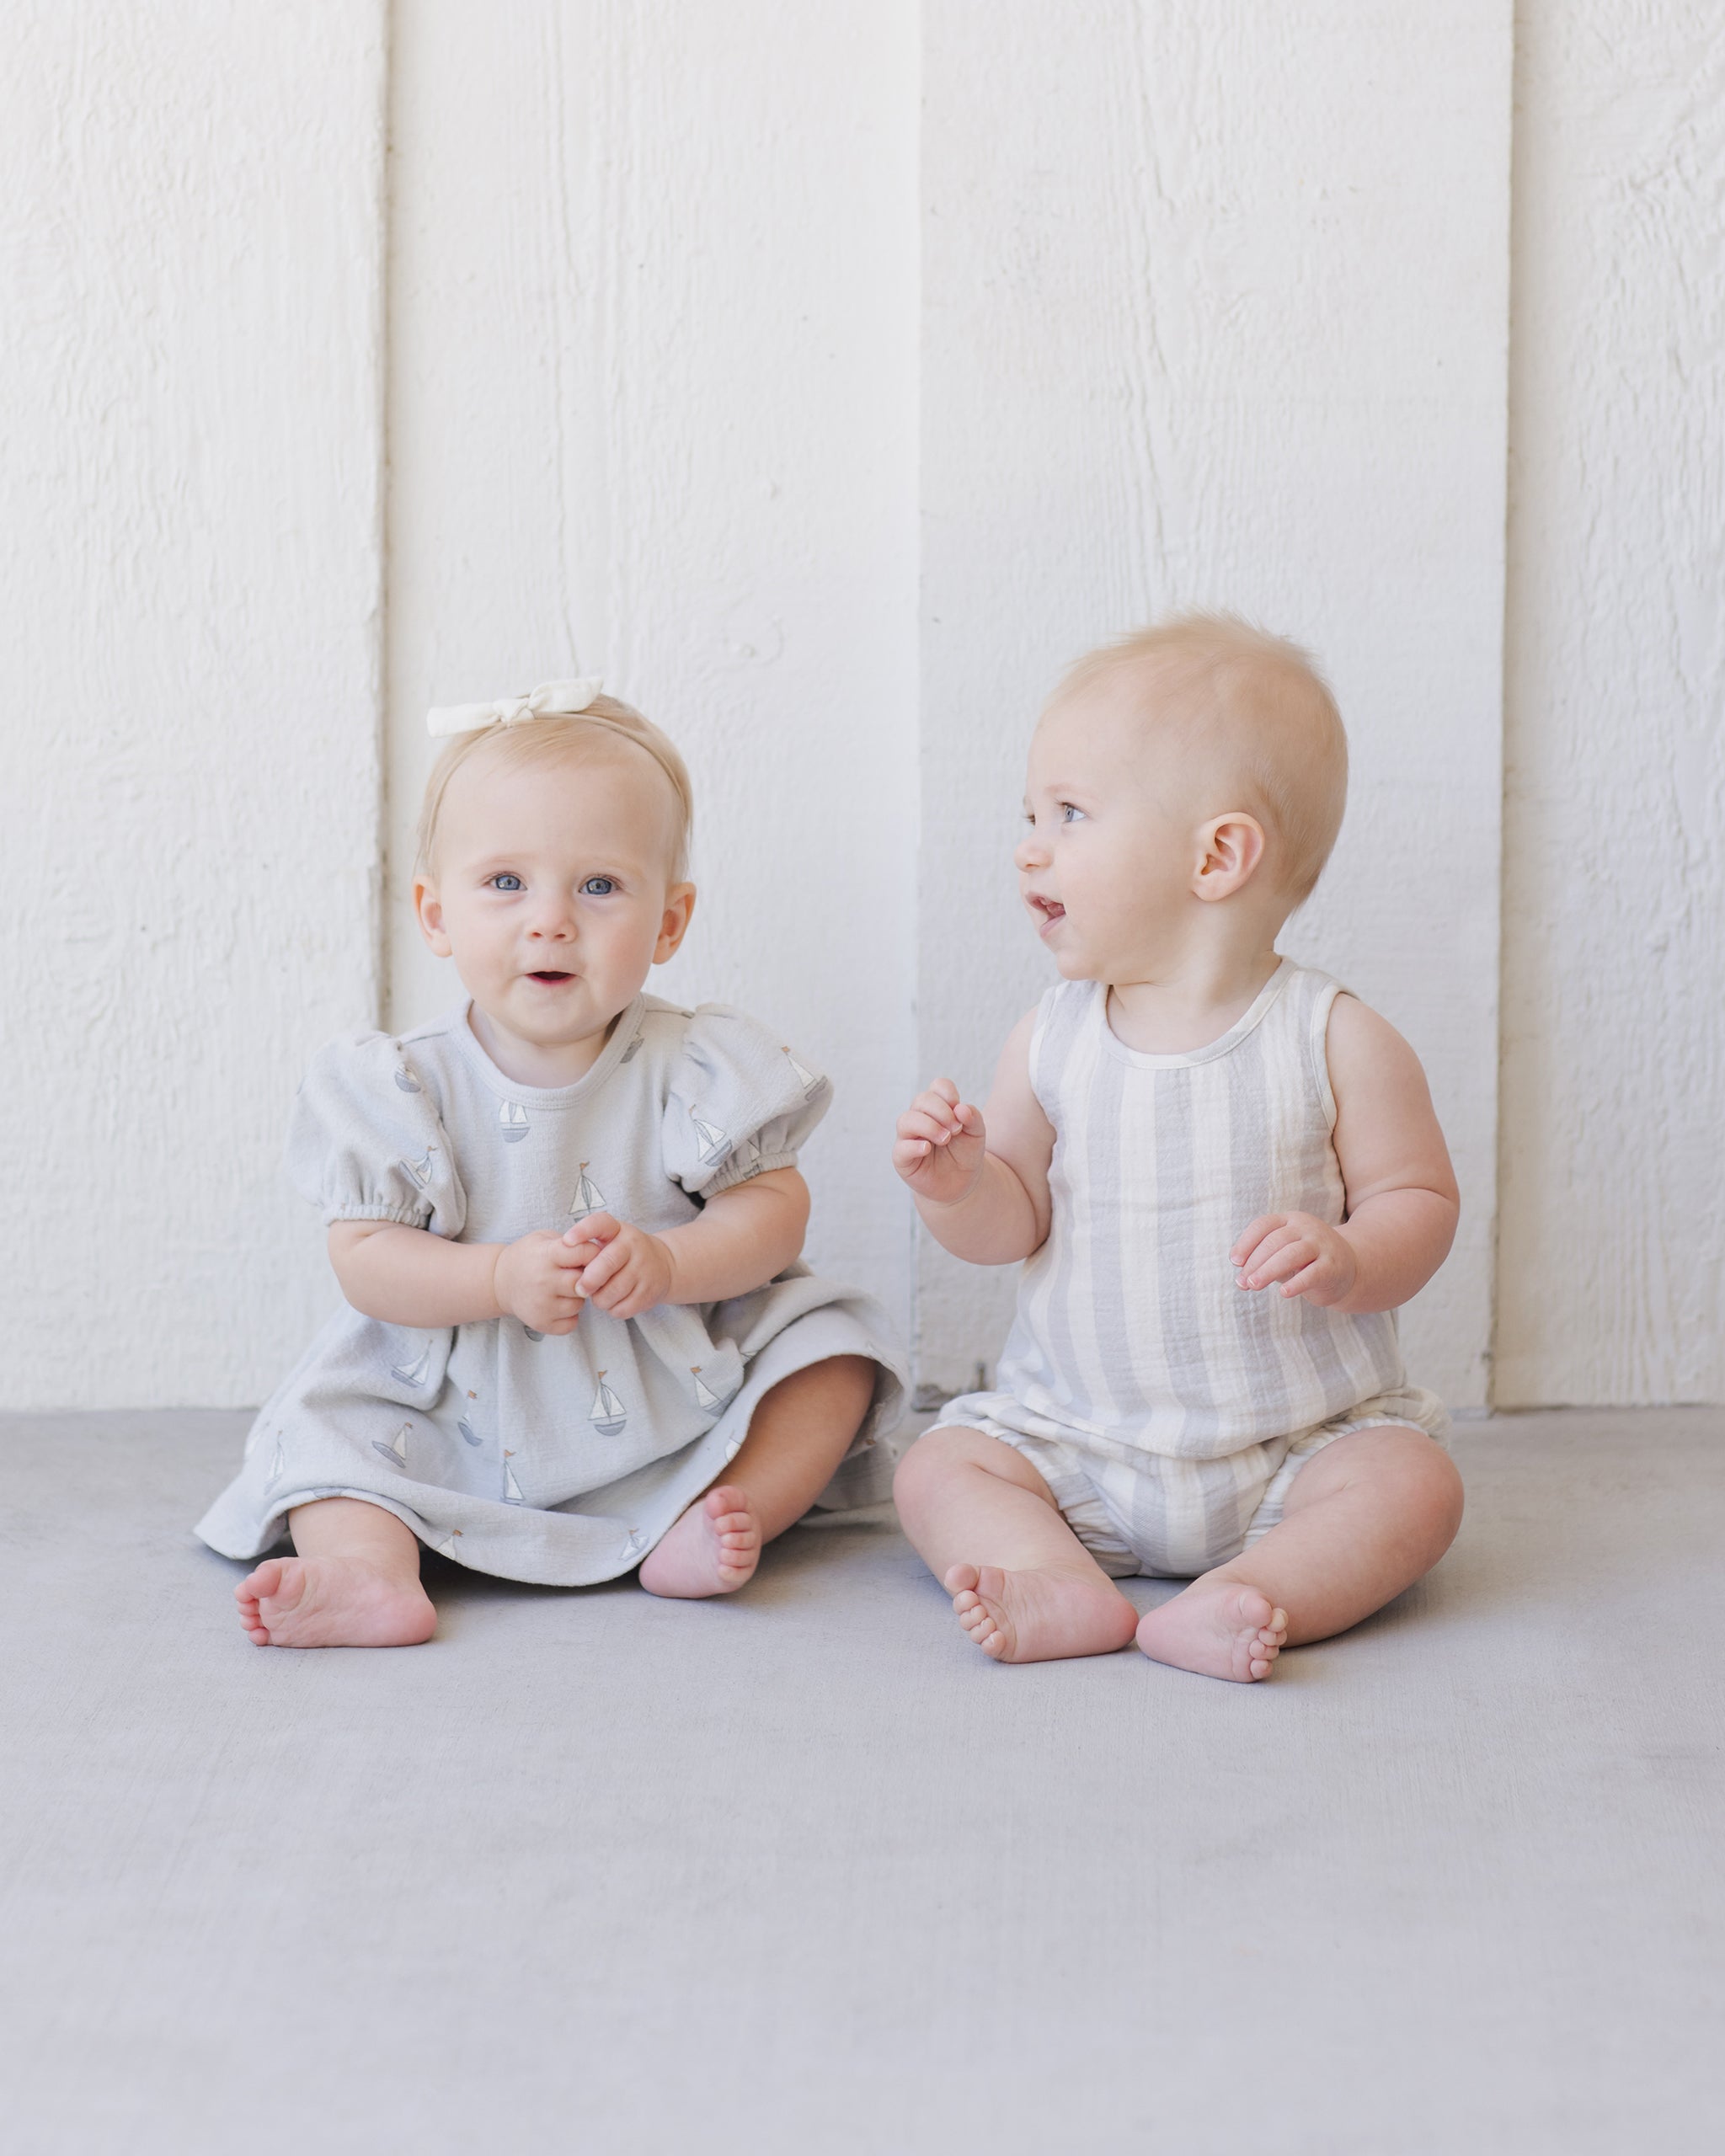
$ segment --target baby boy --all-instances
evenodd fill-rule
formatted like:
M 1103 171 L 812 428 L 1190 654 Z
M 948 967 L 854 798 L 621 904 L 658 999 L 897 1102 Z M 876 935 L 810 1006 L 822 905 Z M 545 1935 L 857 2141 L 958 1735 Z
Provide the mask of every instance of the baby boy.
M 976 1645 L 1006 1662 L 1109 1652 L 1131 1639 L 1154 1660 L 1240 1682 L 1268 1676 L 1281 1648 L 1347 1630 L 1426 1573 L 1454 1539 L 1463 1502 L 1438 1400 L 1407 1385 L 1393 1314 L 1443 1262 L 1457 1221 L 1457 1189 L 1419 1062 L 1392 1027 L 1329 978 L 1278 954 L 1276 938 L 1322 873 L 1343 814 L 1348 748 L 1335 702 L 1301 650 L 1227 618 L 1190 615 L 1097 651 L 1072 670 L 1039 723 L 1029 752 L 1025 835 L 1015 855 L 1023 903 L 1063 976 L 1007 1038 L 984 1112 L 938 1078 L 899 1121 L 894 1161 L 932 1233 L 952 1253 L 981 1265 L 1026 1261 L 996 1390 L 956 1398 L 903 1459 L 895 1491 L 904 1525 Z M 1191 1581 L 1142 1619 L 1114 1582 L 1135 1573 Z

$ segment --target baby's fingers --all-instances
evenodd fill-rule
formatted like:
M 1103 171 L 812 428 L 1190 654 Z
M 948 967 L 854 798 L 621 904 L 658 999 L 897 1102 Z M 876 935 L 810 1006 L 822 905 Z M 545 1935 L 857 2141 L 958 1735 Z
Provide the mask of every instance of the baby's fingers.
M 1230 1262 L 1237 1267 L 1246 1267 L 1250 1256 L 1255 1254 L 1259 1245 L 1267 1242 L 1275 1231 L 1284 1230 L 1288 1224 L 1286 1216 L 1279 1213 L 1257 1217 L 1238 1236 L 1230 1252 Z
M 596 1212 L 585 1215 L 565 1231 L 563 1239 L 565 1244 L 605 1244 L 614 1239 L 620 1231 L 622 1223 L 607 1212 Z
M 914 1107 L 898 1120 L 897 1134 L 900 1140 L 921 1141 L 929 1145 L 945 1145 L 958 1134 L 961 1126 Z
M 1315 1264 L 1320 1257 L 1314 1245 L 1305 1238 L 1295 1237 L 1285 1243 L 1266 1259 L 1254 1261 L 1245 1274 L 1245 1285 L 1255 1289 L 1286 1281 Z
M 597 1299 L 602 1286 L 620 1271 L 627 1261 L 627 1250 L 622 1243 L 614 1240 L 604 1246 L 586 1265 L 580 1276 L 579 1292 L 587 1299 Z

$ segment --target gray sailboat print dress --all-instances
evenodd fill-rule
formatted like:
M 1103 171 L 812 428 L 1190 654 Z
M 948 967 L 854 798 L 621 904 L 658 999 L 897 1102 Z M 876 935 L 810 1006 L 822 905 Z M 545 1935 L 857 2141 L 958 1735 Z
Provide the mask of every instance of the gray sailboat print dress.
M 714 1305 L 660 1306 L 630 1321 L 586 1307 L 571 1334 L 542 1336 L 511 1316 L 430 1331 L 390 1325 L 344 1306 L 328 1321 L 251 1428 L 241 1472 L 197 1525 L 202 1540 L 232 1559 L 260 1556 L 283 1538 L 291 1507 L 339 1495 L 380 1503 L 435 1550 L 476 1570 L 521 1581 L 579 1586 L 633 1569 L 738 1452 L 761 1396 L 792 1372 L 840 1354 L 861 1354 L 879 1366 L 873 1409 L 822 1502 L 863 1502 L 884 1495 L 888 1460 L 875 1441 L 902 1412 L 904 1371 L 884 1311 L 868 1295 L 815 1278 L 799 1262 L 761 1289 Z M 290 1173 L 327 1220 L 393 1220 L 458 1240 L 503 1243 L 603 1210 L 656 1233 L 692 1221 L 706 1200 L 760 1173 L 790 1166 L 830 1102 L 831 1088 L 751 1017 L 721 1005 L 689 1011 L 644 995 L 621 1015 L 595 1065 L 574 1085 L 548 1090 L 518 1086 L 489 1061 L 467 1023 L 467 1006 L 415 1033 L 344 1037 L 318 1053 L 302 1086 L 288 1139 Z

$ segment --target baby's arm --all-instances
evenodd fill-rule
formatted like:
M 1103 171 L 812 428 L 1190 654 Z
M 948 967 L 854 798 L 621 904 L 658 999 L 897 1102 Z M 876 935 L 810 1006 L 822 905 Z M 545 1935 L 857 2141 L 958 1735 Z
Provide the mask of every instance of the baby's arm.
M 591 1214 L 566 1232 L 573 1258 L 585 1269 L 580 1274 L 580 1296 L 613 1315 L 628 1320 L 661 1303 L 694 1304 L 722 1300 L 764 1286 L 800 1254 L 809 1212 L 808 1187 L 794 1167 L 765 1171 L 708 1198 L 697 1219 L 656 1235 L 605 1213 Z
M 580 1310 L 579 1276 L 582 1262 L 561 1235 L 537 1231 L 509 1244 L 462 1243 L 417 1227 L 381 1220 L 334 1221 L 328 1230 L 328 1253 L 346 1301 L 365 1315 L 396 1325 L 434 1329 L 513 1315 L 539 1331 L 564 1334 L 574 1328 Z
M 954 1255 L 975 1263 L 997 1265 L 1021 1261 L 1039 1249 L 1048 1235 L 1051 1211 L 1048 1176 L 1055 1135 L 1031 1086 L 1028 1050 L 1037 1015 L 1033 1008 L 1015 1026 L 1002 1050 L 985 1113 L 961 1102 L 951 1081 L 937 1078 L 899 1120 L 893 1158 L 896 1171 L 911 1189 L 920 1215 L 937 1241 Z
M 1338 1117 L 1332 1137 L 1345 1185 L 1346 1219 L 1338 1228 L 1299 1212 L 1263 1215 L 1245 1230 L 1230 1254 L 1242 1289 L 1258 1289 L 1278 1283 L 1284 1296 L 1303 1295 L 1321 1306 L 1361 1315 L 1395 1308 L 1410 1299 L 1434 1273 L 1451 1247 L 1459 1211 L 1457 1187 L 1423 1070 L 1413 1050 L 1387 1022 L 1349 995 L 1335 998 L 1328 1025 L 1327 1052 Z
M 508 1244 L 461 1244 L 423 1230 L 383 1221 L 336 1222 L 329 1230 L 329 1254 L 346 1299 L 355 1310 L 387 1322 L 428 1329 L 514 1315 L 539 1331 L 563 1334 L 574 1330 L 585 1301 L 628 1320 L 662 1302 L 689 1304 L 719 1300 L 764 1285 L 800 1254 L 809 1209 L 808 1187 L 794 1168 L 767 1171 L 709 1199 L 697 1219 L 657 1235 L 605 1212 L 589 1215 L 563 1234 L 540 1230 Z

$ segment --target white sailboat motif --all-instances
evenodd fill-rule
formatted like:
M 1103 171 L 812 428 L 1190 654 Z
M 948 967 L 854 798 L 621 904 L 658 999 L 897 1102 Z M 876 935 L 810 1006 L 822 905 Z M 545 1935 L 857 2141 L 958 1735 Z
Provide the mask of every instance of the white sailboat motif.
M 701 1374 L 702 1366 L 691 1366 L 697 1404 L 704 1410 L 715 1412 L 720 1410 L 724 1403 L 705 1383 Z
M 602 1193 L 586 1172 L 589 1163 L 584 1160 L 579 1165 L 579 1180 L 569 1209 L 569 1217 L 573 1219 L 605 1209 L 606 1202 Z
M 802 1064 L 788 1046 L 784 1046 L 782 1051 L 787 1056 L 793 1073 L 804 1091 L 805 1099 L 810 1098 L 824 1081 Z
M 464 1411 L 457 1423 L 459 1433 L 469 1446 L 477 1447 L 482 1444 L 482 1438 L 473 1428 L 469 1420 L 467 1412 Z M 477 1400 L 477 1393 L 469 1388 L 466 1395 L 470 1402 Z
M 691 1119 L 701 1144 L 702 1161 L 710 1165 L 719 1161 L 730 1148 L 730 1141 L 726 1134 L 702 1118 L 699 1114 L 691 1110 Z
M 626 1553 L 632 1555 L 644 1545 L 646 1539 L 643 1531 L 638 1529 L 631 1529 L 626 1547 Z
M 500 1133 L 505 1142 L 517 1143 L 527 1135 L 528 1118 L 525 1107 L 518 1102 L 505 1101 L 499 1104 L 498 1118 Z
M 405 1422 L 400 1428 L 391 1442 L 387 1444 L 380 1439 L 371 1440 L 373 1449 L 390 1461 L 392 1465 L 404 1471 L 408 1465 L 407 1439 L 412 1434 L 413 1424 Z
M 270 1480 L 272 1484 L 281 1480 L 286 1473 L 285 1449 L 281 1438 L 278 1437 L 271 1464 Z
M 416 1389 L 423 1385 L 429 1370 L 432 1358 L 432 1348 L 427 1343 L 415 1360 L 407 1364 L 392 1364 L 390 1374 L 404 1385 Z
M 448 1536 L 433 1545 L 437 1552 L 452 1560 L 457 1559 L 455 1545 L 464 1531 L 457 1528 L 451 1530 Z
M 523 1491 L 509 1462 L 513 1456 L 511 1452 L 505 1452 L 503 1485 L 503 1501 L 508 1503 L 520 1504 L 526 1502 Z
M 405 1156 L 402 1157 L 401 1164 L 421 1189 L 427 1186 L 430 1178 L 432 1148 L 428 1148 L 418 1161 L 408 1160 Z
M 620 1433 L 627 1424 L 627 1412 L 622 1399 L 605 1383 L 606 1373 L 602 1369 L 597 1374 L 597 1386 L 589 1419 L 599 1434 L 609 1437 Z

